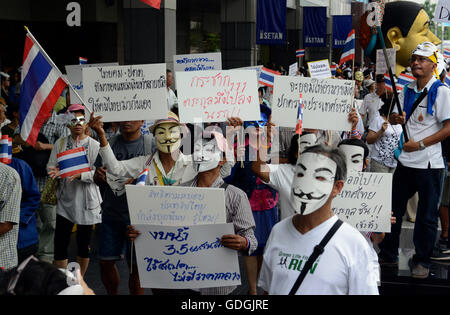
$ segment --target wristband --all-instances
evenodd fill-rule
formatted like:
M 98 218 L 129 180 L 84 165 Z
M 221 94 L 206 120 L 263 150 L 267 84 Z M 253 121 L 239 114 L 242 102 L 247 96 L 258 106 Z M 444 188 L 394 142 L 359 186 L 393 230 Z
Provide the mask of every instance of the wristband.
M 361 139 L 361 135 L 359 131 L 357 130 L 359 129 L 353 129 L 351 133 L 351 136 L 354 138 Z

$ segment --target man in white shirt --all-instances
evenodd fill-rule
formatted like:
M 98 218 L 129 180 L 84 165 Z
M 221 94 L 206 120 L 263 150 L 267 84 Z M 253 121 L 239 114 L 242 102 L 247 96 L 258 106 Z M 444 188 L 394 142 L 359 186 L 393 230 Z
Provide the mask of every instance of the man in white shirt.
M 331 209 L 331 203 L 334 197 L 338 195 L 343 187 L 347 172 L 345 156 L 340 149 L 331 148 L 321 144 L 306 149 L 300 156 L 296 164 L 294 180 L 292 186 L 292 198 L 296 206 L 296 214 L 283 220 L 274 226 L 267 243 L 259 282 L 259 286 L 272 295 L 286 295 L 290 292 L 300 273 L 313 252 L 315 246 L 319 244 L 338 219 Z M 326 245 L 324 251 L 313 263 L 295 294 L 314 295 L 318 294 L 329 295 L 339 294 L 343 295 L 352 294 L 362 295 L 367 294 L 378 295 L 377 281 L 378 277 L 378 263 L 372 249 L 362 235 L 350 225 L 343 223 Z
M 172 111 L 172 107 L 178 103 L 177 97 L 174 92 L 170 87 L 172 86 L 174 81 L 172 71 L 168 69 L 166 71 L 166 79 L 167 93 L 167 97 L 168 109 Z
M 367 128 L 375 117 L 378 115 L 378 111 L 383 104 L 382 96 L 386 96 L 386 90 L 385 85 L 384 76 L 376 76 L 376 86 L 374 90 L 371 89 L 369 94 L 364 97 L 363 103 L 359 111 L 360 114 L 364 123 L 365 128 Z
M 405 144 L 401 136 L 397 167 L 393 177 L 392 206 L 396 220 L 391 231 L 380 245 L 380 264 L 398 265 L 398 249 L 402 222 L 402 218 L 405 213 L 408 199 L 418 192 L 419 197 L 414 234 L 415 254 L 410 261 L 410 265 L 412 277 L 419 278 L 427 278 L 429 274 L 430 259 L 437 236 L 438 218 L 438 206 L 440 195 L 440 181 L 444 166 L 440 142 L 450 135 L 450 90 L 437 79 L 437 47 L 428 41 L 418 45 L 412 54 L 411 63 L 412 73 L 417 80 L 409 84 L 398 97 L 403 110 L 402 116 L 398 114 L 395 106 L 394 113 L 390 117 L 390 124 L 405 124 L 409 140 Z M 413 107 L 416 101 L 426 89 L 427 94 L 414 110 Z

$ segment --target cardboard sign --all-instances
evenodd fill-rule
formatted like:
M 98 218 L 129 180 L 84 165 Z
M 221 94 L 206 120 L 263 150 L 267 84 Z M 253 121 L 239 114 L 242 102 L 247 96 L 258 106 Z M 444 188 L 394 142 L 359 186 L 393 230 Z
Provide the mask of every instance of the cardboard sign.
M 239 117 L 244 121 L 249 121 L 260 120 L 260 116 L 258 92 L 257 80 L 254 70 L 223 70 L 216 71 L 177 72 L 176 79 L 178 91 L 178 105 L 180 117 L 180 121 L 184 123 L 213 122 L 221 122 L 226 120 L 231 117 Z
M 87 105 L 98 115 L 102 115 L 103 122 L 146 120 L 153 120 L 167 118 L 168 114 L 166 80 L 166 64 L 150 64 L 148 65 L 112 66 L 104 67 L 97 67 L 83 68 L 82 74 L 84 89 L 84 99 Z
M 308 69 L 309 67 L 310 77 L 313 78 L 325 79 L 333 77 L 332 76 L 330 66 L 328 60 L 318 60 L 320 61 L 308 62 Z
M 287 75 L 292 76 L 297 76 L 297 71 L 298 67 L 297 63 L 294 63 L 290 65 L 289 68 L 289 74 Z
M 177 186 L 145 186 L 127 185 L 125 186 L 130 215 L 130 220 L 133 225 L 138 224 L 159 225 L 170 226 L 212 224 L 226 223 L 226 214 L 224 189 L 218 188 L 201 188 Z
M 327 130 L 346 131 L 350 131 L 351 127 L 348 117 L 352 107 L 352 102 L 354 91 L 354 81 L 334 79 L 320 79 L 304 77 L 275 76 L 274 92 L 271 105 L 272 113 L 272 122 L 279 127 L 283 127 L 296 128 L 297 120 L 298 107 L 300 103 L 300 94 L 302 94 L 303 106 L 303 116 L 302 127 L 307 128 Z
M 103 63 L 93 64 L 71 65 L 66 65 L 65 67 L 67 75 L 67 78 L 80 97 L 84 99 L 82 75 L 82 68 L 89 67 L 100 67 L 113 66 L 118 65 L 117 61 L 116 63 Z M 71 104 L 80 104 L 83 102 L 79 98 L 73 91 L 72 89 L 69 89 L 70 97 Z
M 353 226 L 360 231 L 369 232 L 390 232 L 391 228 L 390 217 L 391 217 L 392 181 L 392 174 L 388 173 L 353 172 L 347 176 L 344 187 L 339 195 L 334 198 L 332 202 L 332 208 L 334 212 L 339 218 Z
M 222 70 L 222 61 L 220 52 L 215 53 L 192 54 L 178 55 L 174 55 L 173 58 L 174 68 L 174 72 L 194 71 L 217 70 Z
M 138 269 L 141 286 L 147 288 L 188 289 L 241 285 L 241 279 L 237 251 L 227 248 L 220 244 L 220 240 L 223 235 L 234 234 L 233 223 L 209 225 L 172 227 L 145 225 L 135 225 L 135 229 L 142 233 L 134 242 Z
M 439 0 L 436 6 L 436 8 L 433 20 L 437 22 L 445 23 L 449 23 L 450 21 L 450 0 Z
M 376 73 L 379 74 L 383 74 L 388 73 L 388 67 L 387 67 L 383 49 L 378 49 L 376 52 Z M 395 49 L 391 48 L 387 49 L 386 50 L 391 68 L 393 74 L 394 73 L 395 75 L 396 63 L 396 53 Z

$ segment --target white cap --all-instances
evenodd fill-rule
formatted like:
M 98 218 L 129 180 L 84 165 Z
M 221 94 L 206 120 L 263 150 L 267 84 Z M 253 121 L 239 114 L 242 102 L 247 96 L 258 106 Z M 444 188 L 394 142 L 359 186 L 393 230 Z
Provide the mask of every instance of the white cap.
M 437 67 L 438 74 L 441 75 L 442 72 L 447 69 L 447 64 L 442 54 L 438 51 L 439 52 L 436 52 L 438 58 L 436 59 L 438 60 Z
M 373 84 L 375 83 L 375 81 L 371 79 L 367 79 L 365 80 L 364 81 L 364 87 L 368 88 L 369 87 Z
M 8 78 L 10 77 L 7 73 L 3 72 L 0 71 L 0 75 L 3 77 Z
M 429 42 L 424 42 L 420 44 L 413 50 L 412 55 L 417 55 L 426 57 L 430 57 L 431 56 L 439 50 L 437 48 L 433 43 Z

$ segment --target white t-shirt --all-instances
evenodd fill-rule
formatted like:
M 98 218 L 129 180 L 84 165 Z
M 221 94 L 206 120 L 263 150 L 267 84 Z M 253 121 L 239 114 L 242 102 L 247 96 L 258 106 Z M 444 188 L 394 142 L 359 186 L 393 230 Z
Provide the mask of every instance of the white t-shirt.
M 367 123 L 367 127 L 377 115 L 378 111 L 382 105 L 383 103 L 379 96 L 374 92 L 369 94 L 364 97 L 363 103 L 359 111 L 359 113 L 365 116 L 364 119 Z
M 287 164 L 267 164 L 270 169 L 270 181 L 266 184 L 278 191 L 279 195 L 280 216 L 280 220 L 292 216 L 295 212 L 295 207 L 290 198 L 291 194 L 291 189 L 294 176 L 295 165 Z
M 414 111 L 411 117 L 407 123 L 406 128 L 409 138 L 418 142 L 439 131 L 443 126 L 443 121 L 450 119 L 450 89 L 446 87 L 439 87 L 435 102 L 432 107 L 433 115 L 427 114 L 427 102 L 428 96 L 424 98 Z M 398 160 L 405 166 L 413 168 L 427 169 L 429 163 L 432 168 L 444 168 L 441 146 L 440 142 L 427 147 L 421 151 L 405 152 L 403 150 Z M 405 88 L 403 93 L 399 93 L 399 101 L 404 109 L 404 100 Z M 412 81 L 407 87 L 417 91 L 417 81 Z M 425 86 L 428 90 L 437 79 L 433 77 Z M 398 112 L 395 106 L 392 112 Z
M 167 100 L 169 111 L 173 105 L 178 102 L 177 98 L 175 94 L 171 88 L 168 88 L 167 95 Z
M 311 295 L 379 295 L 377 283 L 379 276 L 379 265 L 373 249 L 358 231 L 344 222 L 325 247 L 325 251 L 313 264 L 310 272 L 308 272 L 296 294 Z M 258 285 L 272 295 L 288 295 L 309 257 L 313 252 L 314 247 L 319 243 L 337 220 L 337 215 L 329 219 L 305 234 L 301 234 L 294 226 L 291 217 L 280 222 L 273 227 L 268 241 L 266 245 L 261 273 Z
M 399 139 L 402 132 L 402 128 L 400 124 L 394 125 L 389 124 L 388 127 L 382 135 L 374 144 L 374 146 L 370 153 L 370 158 L 386 166 L 393 168 L 397 167 L 397 162 L 394 156 L 394 151 L 398 146 Z M 380 130 L 385 120 L 379 115 L 372 120 L 372 122 L 368 129 L 376 133 Z

